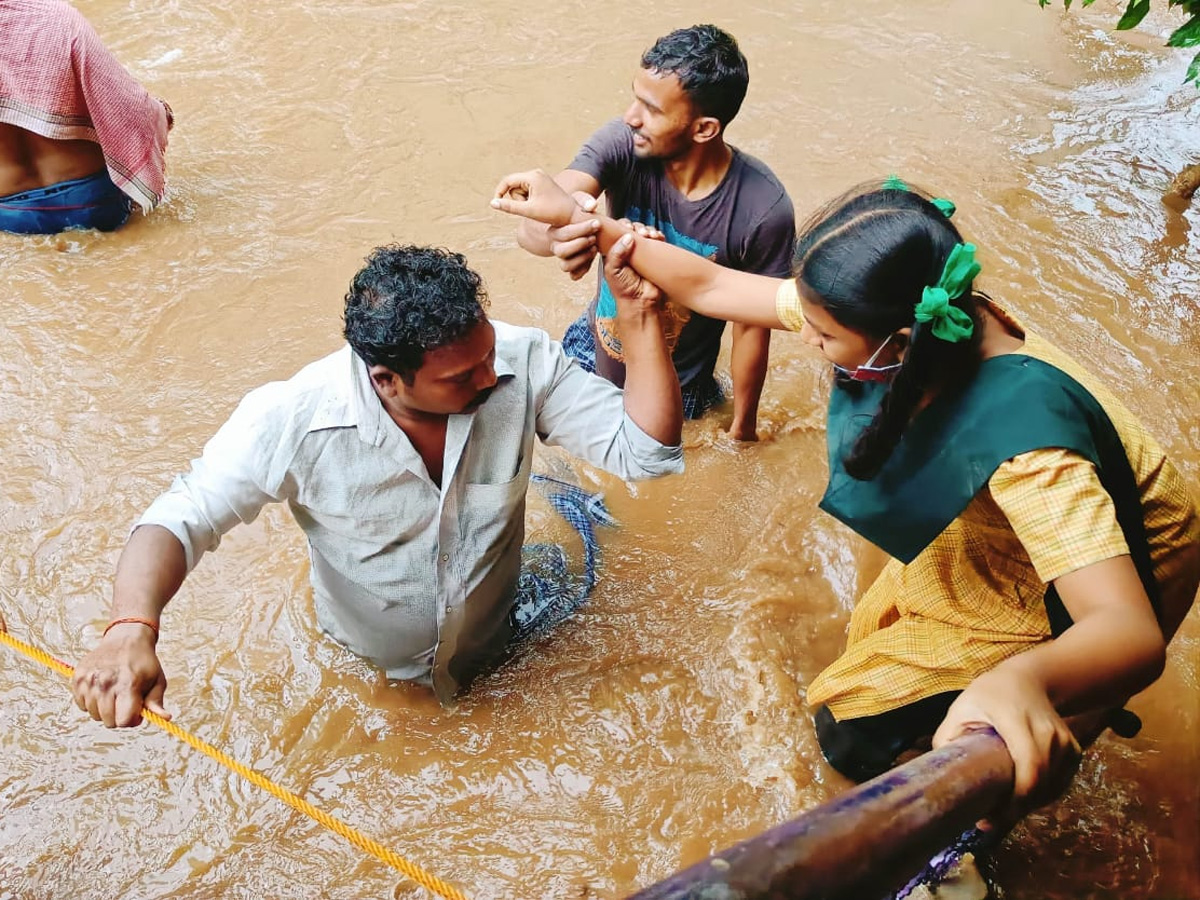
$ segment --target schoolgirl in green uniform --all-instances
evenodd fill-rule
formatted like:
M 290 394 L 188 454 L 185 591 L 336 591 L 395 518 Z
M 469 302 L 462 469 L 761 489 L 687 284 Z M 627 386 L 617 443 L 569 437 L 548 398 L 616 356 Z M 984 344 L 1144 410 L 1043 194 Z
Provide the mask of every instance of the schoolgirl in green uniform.
M 494 208 L 551 223 L 561 241 L 597 241 L 602 251 L 632 242 L 631 267 L 621 277 L 654 283 L 674 302 L 715 318 L 796 332 L 835 366 L 827 423 L 830 481 L 820 506 L 893 557 L 853 610 L 847 650 L 806 689 L 824 754 L 837 769 L 860 781 L 887 769 L 899 754 L 931 734 L 936 746 L 979 724 L 994 726 L 1015 760 L 1017 796 L 1029 796 L 1074 764 L 1080 750 L 1062 716 L 1092 710 L 1117 709 L 1160 676 L 1167 643 L 1190 608 L 1200 583 L 1200 512 L 1164 451 L 1102 383 L 975 288 L 976 252 L 950 221 L 951 204 L 924 196 L 894 179 L 862 186 L 823 208 L 798 235 L 792 279 L 780 280 L 728 270 L 679 249 L 629 233 L 619 223 L 580 209 L 544 172 L 510 175 L 498 186 Z

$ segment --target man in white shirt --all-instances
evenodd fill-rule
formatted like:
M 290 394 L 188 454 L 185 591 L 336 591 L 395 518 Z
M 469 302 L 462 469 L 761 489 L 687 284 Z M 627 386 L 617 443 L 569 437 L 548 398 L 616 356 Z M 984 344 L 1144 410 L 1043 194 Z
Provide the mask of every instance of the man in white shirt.
M 234 524 L 252 521 L 267 502 L 286 502 L 309 541 L 315 608 L 322 629 L 396 678 L 428 682 L 444 703 L 502 658 L 516 628 L 511 617 L 521 562 L 525 505 L 535 435 L 625 479 L 645 478 L 682 471 L 680 391 L 661 325 L 659 296 L 624 269 L 629 244 L 610 252 L 607 270 L 618 295 L 630 368 L 639 370 L 624 392 L 577 367 L 543 331 L 488 320 L 483 282 L 460 255 L 437 249 L 392 245 L 374 251 L 346 294 L 345 333 L 349 346 L 306 367 L 287 381 L 268 384 L 249 393 L 191 466 L 140 518 L 117 565 L 111 623 L 100 643 L 76 668 L 71 687 L 77 704 L 110 727 L 139 724 L 143 707 L 161 715 L 166 680 L 155 650 L 161 612 L 197 562 Z

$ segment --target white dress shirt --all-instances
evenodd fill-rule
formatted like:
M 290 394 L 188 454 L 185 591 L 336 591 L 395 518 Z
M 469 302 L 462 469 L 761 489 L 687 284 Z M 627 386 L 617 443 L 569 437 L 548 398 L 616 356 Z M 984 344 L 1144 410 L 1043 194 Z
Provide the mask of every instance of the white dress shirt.
M 509 618 L 521 562 L 525 507 L 535 435 L 627 480 L 683 471 L 682 450 L 651 439 L 624 412 L 622 392 L 607 381 L 581 370 L 544 331 L 495 322 L 497 388 L 475 413 L 449 416 L 441 488 L 431 481 L 420 456 L 377 399 L 364 362 L 348 346 L 307 366 L 287 381 L 270 383 L 250 392 L 185 473 L 152 504 L 136 525 L 156 524 L 170 530 L 184 546 L 189 571 L 236 523 L 253 521 L 266 503 L 285 500 L 309 541 L 315 606 L 320 627 L 351 650 L 375 662 L 392 678 L 430 681 L 444 703 L 502 655 L 511 633 Z

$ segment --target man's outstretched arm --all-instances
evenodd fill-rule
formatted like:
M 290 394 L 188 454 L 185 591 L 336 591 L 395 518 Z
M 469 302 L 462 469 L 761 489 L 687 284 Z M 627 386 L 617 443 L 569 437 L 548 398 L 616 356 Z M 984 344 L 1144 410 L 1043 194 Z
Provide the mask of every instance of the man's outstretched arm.
M 680 385 L 662 326 L 662 295 L 656 286 L 642 278 L 627 265 L 633 248 L 633 235 L 625 235 L 609 251 L 605 260 L 605 277 L 617 302 L 617 318 L 626 364 L 624 403 L 626 414 L 644 432 L 664 446 L 677 446 L 681 442 L 683 414 Z
M 549 345 L 544 364 L 546 379 L 538 411 L 537 431 L 544 442 L 558 446 L 624 479 L 650 478 L 682 471 L 682 404 L 677 376 L 662 328 L 662 304 L 659 290 L 628 267 L 632 236 L 628 234 L 627 243 L 615 243 L 605 259 L 605 276 L 617 301 L 619 327 L 627 370 L 624 391 L 604 379 L 579 368 L 556 343 Z
M 110 728 L 140 724 L 142 707 L 170 719 L 162 704 L 167 681 L 155 650 L 158 634 L 157 627 L 163 610 L 182 584 L 187 572 L 187 561 L 183 546 L 171 531 L 158 525 L 144 525 L 134 531 L 120 557 L 115 578 L 111 621 L 117 623 L 108 629 L 98 645 L 79 662 L 72 677 L 71 690 L 77 705 Z
M 787 329 L 778 316 L 776 297 L 779 285 L 786 279 L 762 276 L 723 267 L 686 249 L 643 237 L 636 237 L 631 262 L 636 271 L 656 284 L 671 300 L 710 317 L 766 328 Z M 585 212 L 544 172 L 532 171 L 507 175 L 497 186 L 491 206 L 500 211 L 561 226 L 571 224 L 590 224 L 595 230 L 601 253 L 629 232 L 630 228 L 607 216 Z
M 172 487 L 153 502 L 133 531 L 117 564 L 110 622 L 137 618 L 153 625 L 132 621 L 113 625 L 75 670 L 70 688 L 78 706 L 109 727 L 139 725 L 143 707 L 161 715 L 166 680 L 155 650 L 160 615 L 204 553 L 216 548 L 222 536 L 240 522 L 252 522 L 267 503 L 283 499 L 282 492 L 270 476 L 271 466 L 280 449 L 279 413 L 273 408 L 269 391 L 255 391 L 246 397 L 231 417 L 205 446 L 202 456 L 194 461 L 190 472 L 176 479 Z

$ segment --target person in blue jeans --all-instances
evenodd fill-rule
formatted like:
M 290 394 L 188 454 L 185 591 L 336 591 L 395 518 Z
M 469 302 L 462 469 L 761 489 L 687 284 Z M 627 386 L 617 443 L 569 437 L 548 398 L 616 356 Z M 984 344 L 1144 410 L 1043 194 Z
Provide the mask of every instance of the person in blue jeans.
M 169 105 L 149 93 L 106 48 L 94 30 L 76 9 L 62 0 L 25 0 L 18 4 L 0 3 L 0 180 L 0 231 L 22 234 L 52 234 L 74 228 L 117 229 L 127 221 L 134 202 L 148 212 L 162 200 L 165 192 L 165 152 L 173 118 Z
M 132 201 L 113 183 L 101 161 L 101 170 L 88 175 L 56 181 L 48 185 L 0 196 L 0 230 L 20 234 L 54 234 L 74 228 L 92 228 L 102 231 L 114 231 L 125 223 L 131 211 Z M 5 131 L 15 130 L 13 126 L 0 125 L 0 151 L 4 146 Z

